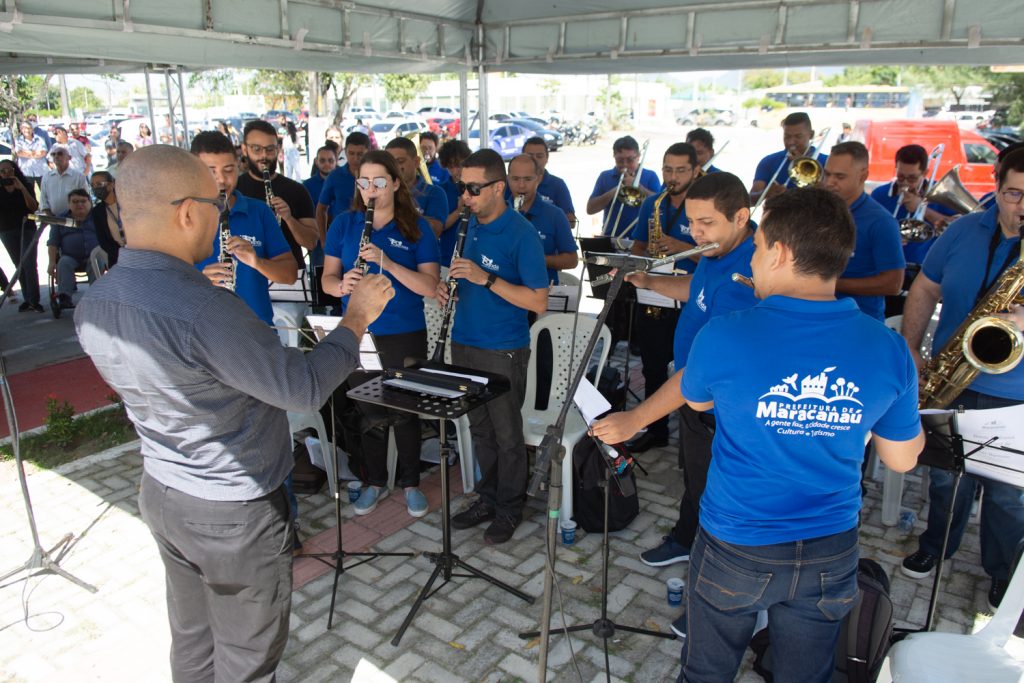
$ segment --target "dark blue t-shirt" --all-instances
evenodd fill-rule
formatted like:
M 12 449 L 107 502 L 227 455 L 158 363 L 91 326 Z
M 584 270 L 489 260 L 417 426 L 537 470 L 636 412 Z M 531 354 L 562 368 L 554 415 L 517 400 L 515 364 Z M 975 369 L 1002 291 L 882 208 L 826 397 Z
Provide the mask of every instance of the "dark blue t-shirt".
M 638 216 L 640 207 L 632 207 L 622 204 L 617 197 L 604 209 L 602 221 L 607 221 L 607 227 L 604 234 L 616 233 L 619 237 L 631 232 L 632 228 L 627 229 Z M 617 169 L 613 168 L 601 173 L 597 178 L 591 198 L 602 195 L 618 186 L 620 174 Z M 655 172 L 645 168 L 641 172 L 640 185 L 655 193 L 660 192 L 662 188 L 660 180 Z M 609 211 L 613 212 L 609 220 Z
M 529 209 L 524 215 L 527 219 L 536 229 L 541 242 L 545 256 L 576 252 L 577 246 L 564 212 L 552 204 L 544 200 L 538 195 Z M 548 268 L 547 272 L 548 282 L 558 284 L 558 270 Z
M 861 507 L 861 465 L 869 432 L 893 441 L 911 441 L 919 432 L 917 373 L 904 340 L 883 324 L 861 313 L 851 300 L 813 301 L 772 295 L 754 307 L 712 319 L 696 336 L 682 381 L 682 395 L 695 402 L 714 401 L 717 422 L 707 483 L 700 504 L 700 525 L 719 540 L 740 545 L 761 546 L 826 536 L 856 528 Z
M 661 224 L 663 233 L 671 237 L 685 242 L 691 245 L 696 245 L 690 233 L 689 221 L 685 209 L 685 202 L 678 208 L 671 205 L 670 199 L 666 196 L 660 207 Z M 658 195 L 652 195 L 644 200 L 640 208 L 636 225 L 631 233 L 630 238 L 637 241 L 649 242 L 649 231 L 654 205 Z M 687 259 L 676 260 L 675 268 L 690 273 L 694 271 L 697 264 L 693 260 Z M 668 225 L 671 220 L 673 225 Z
M 864 192 L 849 208 L 856 227 L 855 249 L 841 278 L 861 278 L 873 276 L 885 271 L 894 270 L 903 270 L 906 265 L 903 253 L 898 224 L 891 214 Z M 839 293 L 838 298 L 853 298 L 863 312 L 879 320 L 884 320 L 884 297 L 880 295 L 873 296 L 851 295 Z
M 347 165 L 336 167 L 324 181 L 318 202 L 329 207 L 329 212 L 332 217 L 338 216 L 343 212 L 351 210 L 355 191 L 355 179 Z
M 417 220 L 417 226 L 421 234 L 418 240 L 412 241 L 402 235 L 394 221 L 372 232 L 370 242 L 380 248 L 392 261 L 416 272 L 420 264 L 438 262 L 438 244 L 433 232 L 423 218 Z M 369 331 L 376 335 L 387 335 L 411 332 L 425 329 L 423 297 L 411 291 L 389 272 L 385 271 L 393 286 L 395 295 L 387 304 L 383 312 L 369 327 Z M 359 251 L 359 246 L 365 222 L 365 214 L 361 212 L 346 212 L 334 219 L 327 233 L 325 249 L 326 255 L 337 258 L 341 261 L 343 272 L 353 268 Z M 368 273 L 381 273 L 378 262 L 370 262 Z M 348 295 L 342 298 L 343 311 L 347 305 Z
M 783 161 L 787 155 L 787 151 L 783 150 L 764 157 L 758 164 L 755 171 L 754 181 L 760 181 L 768 184 L 782 163 L 782 167 L 774 178 L 776 182 L 787 188 L 797 187 L 789 176 L 790 160 Z M 818 153 L 816 157 L 823 169 L 829 155 Z
M 548 286 L 543 250 L 535 228 L 523 217 L 508 207 L 497 219 L 487 224 L 479 224 L 475 217 L 471 218 L 463 256 L 480 266 L 487 273 L 492 273 L 514 285 L 520 285 L 533 289 L 542 289 Z M 479 348 L 503 350 L 523 348 L 529 346 L 529 329 L 526 310 L 514 305 L 483 286 L 461 278 L 458 282 L 458 301 L 455 310 L 452 338 L 454 342 Z

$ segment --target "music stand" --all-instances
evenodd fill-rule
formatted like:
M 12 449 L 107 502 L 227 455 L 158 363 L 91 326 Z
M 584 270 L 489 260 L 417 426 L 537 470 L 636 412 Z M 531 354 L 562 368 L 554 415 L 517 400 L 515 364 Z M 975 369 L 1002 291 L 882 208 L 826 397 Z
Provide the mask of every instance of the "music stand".
M 397 646 L 423 603 L 451 581 L 453 577 L 483 579 L 533 605 L 534 598 L 468 564 L 452 551 L 451 539 L 450 494 L 448 470 L 448 459 L 451 449 L 446 438 L 444 421 L 455 419 L 507 392 L 510 388 L 508 379 L 502 375 L 426 361 L 413 364 L 412 369 L 436 369 L 484 377 L 488 380 L 486 389 L 479 395 L 448 399 L 428 394 L 394 388 L 384 384 L 385 377 L 379 376 L 346 392 L 354 400 L 384 406 L 390 409 L 413 413 L 422 419 L 437 419 L 439 424 L 440 461 L 442 505 L 441 510 L 442 532 L 442 552 L 423 553 L 435 566 L 390 644 Z M 443 573 L 443 583 L 435 589 L 434 584 Z M 457 568 L 469 573 L 454 573 Z

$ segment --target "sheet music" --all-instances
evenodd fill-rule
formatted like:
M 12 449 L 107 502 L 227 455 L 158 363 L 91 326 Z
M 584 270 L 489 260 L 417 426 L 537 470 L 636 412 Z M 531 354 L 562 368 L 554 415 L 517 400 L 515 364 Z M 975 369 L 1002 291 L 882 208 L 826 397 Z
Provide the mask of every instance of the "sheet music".
M 611 405 L 608 401 L 586 377 L 583 377 L 579 386 L 574 395 L 574 402 L 588 426 L 592 424 L 597 417 L 611 409 Z
M 637 288 L 636 292 L 637 298 L 637 302 L 642 305 L 669 308 L 680 308 L 680 303 L 679 301 L 660 294 L 652 290 Z M 668 263 L 653 269 L 649 272 L 657 274 L 671 274 L 675 268 L 674 263 Z
M 999 448 L 1008 448 L 1024 451 L 1024 404 L 1001 408 L 982 410 L 968 410 L 956 415 L 957 428 L 964 441 L 964 453 L 968 454 L 980 444 L 996 438 L 990 447 L 984 448 L 966 459 L 965 470 L 968 474 L 974 474 L 1010 484 L 1024 489 L 1024 454 L 1010 452 Z
M 359 347 L 359 354 L 360 358 L 359 369 L 371 372 L 383 371 L 383 367 L 371 333 L 366 332 L 360 340 Z M 312 329 L 317 342 L 322 341 L 328 334 L 339 326 L 343 318 L 339 316 L 319 315 L 308 315 L 306 318 Z
M 463 391 L 454 390 L 423 384 L 405 379 L 395 378 L 383 380 L 383 385 L 385 385 L 449 399 L 460 398 L 466 395 Z
M 579 297 L 578 298 L 579 290 L 577 286 L 569 285 L 554 285 L 549 288 L 548 303 L 547 310 L 550 312 L 574 312 L 578 309 Z

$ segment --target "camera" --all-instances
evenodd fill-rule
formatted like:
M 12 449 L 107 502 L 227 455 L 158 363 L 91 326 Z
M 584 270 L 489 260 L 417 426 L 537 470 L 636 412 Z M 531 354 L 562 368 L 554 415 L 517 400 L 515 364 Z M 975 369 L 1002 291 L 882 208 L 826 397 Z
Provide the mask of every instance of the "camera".
M 14 184 L 14 178 L 8 178 L 4 177 L 6 178 L 0 178 L 0 185 L 5 186 L 10 186 Z

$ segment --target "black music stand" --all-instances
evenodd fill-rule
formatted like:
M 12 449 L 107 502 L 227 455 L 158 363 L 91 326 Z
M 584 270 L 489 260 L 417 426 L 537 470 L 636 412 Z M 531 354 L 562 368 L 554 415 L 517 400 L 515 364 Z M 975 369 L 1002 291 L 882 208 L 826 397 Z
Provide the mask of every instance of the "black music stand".
M 438 553 L 423 553 L 436 566 L 390 644 L 397 646 L 423 603 L 451 581 L 453 577 L 483 579 L 533 605 L 534 598 L 468 564 L 452 551 L 451 540 L 450 495 L 448 468 L 448 459 L 451 450 L 445 435 L 444 420 L 453 420 L 505 393 L 510 389 L 509 380 L 504 376 L 472 369 L 425 361 L 414 364 L 413 369 L 429 368 L 485 377 L 488 381 L 485 391 L 478 395 L 451 399 L 395 388 L 384 384 L 385 377 L 379 376 L 346 392 L 354 400 L 383 406 L 396 410 L 413 413 L 423 419 L 436 419 L 439 423 L 440 462 L 442 505 L 441 513 L 442 529 L 442 551 Z M 443 573 L 443 583 L 435 589 L 434 584 Z M 457 568 L 469 573 L 454 573 Z

